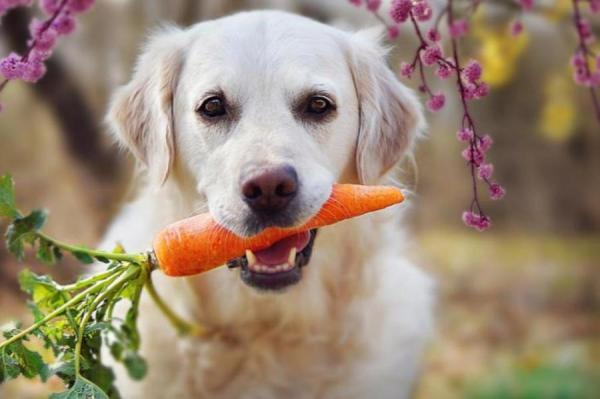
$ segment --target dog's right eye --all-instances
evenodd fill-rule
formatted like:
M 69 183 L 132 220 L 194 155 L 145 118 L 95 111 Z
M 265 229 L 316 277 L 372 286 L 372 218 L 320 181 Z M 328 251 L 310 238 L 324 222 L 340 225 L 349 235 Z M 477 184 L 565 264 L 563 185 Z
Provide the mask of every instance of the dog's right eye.
M 222 116 L 227 113 L 224 99 L 218 96 L 214 96 L 207 99 L 198 107 L 197 112 L 203 116 L 209 118 L 214 118 Z

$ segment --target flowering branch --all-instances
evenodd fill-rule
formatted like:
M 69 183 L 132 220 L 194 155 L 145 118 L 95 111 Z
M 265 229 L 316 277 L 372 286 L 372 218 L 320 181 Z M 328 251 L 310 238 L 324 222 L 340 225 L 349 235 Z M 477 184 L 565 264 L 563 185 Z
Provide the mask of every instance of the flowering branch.
M 40 7 L 48 17 L 45 21 L 33 19 L 30 26 L 31 38 L 28 42 L 28 46 L 23 56 L 14 52 L 0 60 L 0 74 L 5 78 L 0 84 L 0 93 L 13 80 L 20 80 L 28 82 L 36 82 L 43 77 L 46 72 L 45 61 L 51 56 L 58 37 L 70 34 L 74 31 L 76 24 L 74 16 L 88 10 L 93 4 L 95 0 L 39 0 Z M 28 6 L 32 5 L 32 0 L 0 0 L 0 17 L 10 9 L 20 6 Z
M 400 71 L 402 76 L 410 79 L 417 68 L 420 81 L 419 90 L 429 97 L 426 103 L 428 109 L 435 112 L 441 110 L 447 101 L 443 93 L 433 91 L 427 81 L 425 67 L 436 67 L 435 74 L 440 79 L 448 79 L 454 74 L 456 81 L 456 88 L 462 109 L 461 125 L 456 137 L 469 145 L 462 153 L 470 170 L 472 198 L 468 210 L 463 213 L 463 220 L 465 224 L 480 231 L 486 230 L 491 224 L 491 218 L 485 214 L 480 202 L 478 187 L 480 183 L 487 185 L 491 199 L 498 200 L 504 196 L 506 190 L 492 179 L 494 167 L 491 163 L 486 163 L 486 154 L 493 142 L 489 135 L 478 134 L 474 120 L 469 110 L 468 101 L 481 99 L 489 93 L 488 85 L 481 81 L 482 67 L 476 60 L 471 60 L 462 68 L 459 53 L 459 39 L 469 31 L 468 20 L 456 18 L 454 0 L 449 0 L 425 36 L 419 24 L 432 19 L 432 10 L 427 0 L 394 0 L 389 14 L 394 24 L 389 25 L 384 17 L 378 14 L 382 2 L 377 0 L 366 0 L 367 9 L 387 26 L 389 36 L 393 39 L 398 37 L 399 25 L 410 22 L 419 43 L 411 63 L 401 62 Z M 442 36 L 439 26 L 445 16 L 451 47 L 451 56 L 445 59 L 440 43 Z M 469 12 L 474 12 L 480 4 L 480 0 L 472 0 Z M 354 4 L 360 6 L 363 2 L 359 0 L 350 0 Z
M 573 13 L 573 22 L 578 38 L 578 45 L 574 54 L 571 60 L 572 65 L 574 68 L 574 81 L 579 85 L 590 88 L 589 89 L 597 121 L 600 122 L 600 104 L 596 90 L 600 85 L 600 56 L 595 56 L 588 45 L 595 40 L 595 36 L 590 26 L 589 21 L 583 18 L 580 6 L 580 2 L 588 2 L 591 12 L 595 14 L 600 13 L 600 0 L 571 0 Z M 593 71 L 590 64 L 594 62 L 595 58 L 595 71 Z

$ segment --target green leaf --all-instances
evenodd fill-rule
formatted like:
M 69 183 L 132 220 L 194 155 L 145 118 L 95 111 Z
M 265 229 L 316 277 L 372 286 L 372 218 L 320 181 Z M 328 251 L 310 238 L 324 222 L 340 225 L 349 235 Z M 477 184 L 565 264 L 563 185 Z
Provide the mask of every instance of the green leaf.
M 109 399 L 109 397 L 96 385 L 90 381 L 82 377 L 78 377 L 72 387 L 66 391 L 61 393 L 55 394 L 50 395 L 49 399 Z
M 7 348 L 2 348 L 0 351 L 0 384 L 17 377 L 20 375 L 20 369 L 17 361 L 12 357 L 10 355 Z
M 11 176 L 7 174 L 7 175 L 0 176 L 0 218 L 6 217 L 11 218 L 15 218 L 19 216 L 19 213 L 15 205 L 15 196 L 14 183 Z
M 47 240 L 40 238 L 38 242 L 39 242 L 38 248 L 36 256 L 38 260 L 47 264 L 51 265 L 56 263 L 57 259 L 55 251 L 55 246 Z
M 90 264 L 94 262 L 94 261 L 93 257 L 86 253 L 85 252 L 73 251 L 72 254 L 81 262 L 85 264 Z
M 111 262 L 110 260 L 102 256 L 96 256 L 95 259 L 103 263 L 107 264 Z
M 33 244 L 36 237 L 35 233 L 43 226 L 46 220 L 47 213 L 43 210 L 36 210 L 24 217 L 17 217 L 13 223 L 8 228 L 6 232 L 6 241 L 8 249 L 20 260 L 24 260 L 24 244 L 26 243 Z
M 23 345 L 23 339 L 22 339 L 9 345 L 6 349 L 6 354 L 12 358 L 18 366 L 21 374 L 27 378 L 32 378 L 39 375 L 43 377 L 47 374 L 47 366 L 40 355 L 36 352 L 30 350 Z
M 94 383 L 102 390 L 107 393 L 109 393 L 113 387 L 115 379 L 115 375 L 111 369 L 105 366 L 100 363 L 95 363 L 94 365 L 83 373 L 86 378 Z
M 144 378 L 147 372 L 147 364 L 145 360 L 138 354 L 132 352 L 126 356 L 123 362 L 127 370 L 130 377 L 135 380 L 140 380 Z
M 31 297 L 35 305 L 37 305 L 40 311 L 51 311 L 64 304 L 69 298 L 68 294 L 61 291 L 60 286 L 56 283 L 48 276 L 40 276 L 26 269 L 19 274 L 19 282 L 22 290 L 28 293 Z

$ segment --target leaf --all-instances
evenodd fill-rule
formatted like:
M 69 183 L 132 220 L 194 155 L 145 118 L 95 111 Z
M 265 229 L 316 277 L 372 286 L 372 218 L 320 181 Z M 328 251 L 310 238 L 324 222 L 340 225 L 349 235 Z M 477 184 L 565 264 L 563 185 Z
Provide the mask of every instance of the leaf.
M 20 373 L 27 378 L 33 378 L 40 375 L 44 381 L 47 375 L 48 367 L 41 357 L 39 353 L 30 350 L 23 345 L 24 338 L 13 343 L 2 349 L 3 362 L 8 366 L 9 376 L 14 375 L 13 367 L 18 367 Z M 9 357 L 12 361 L 7 360 Z
M 49 399 L 109 399 L 109 397 L 96 385 L 90 381 L 82 377 L 78 377 L 74 384 L 71 388 L 64 392 L 50 395 Z
M 94 259 L 88 254 L 84 252 L 74 251 L 71 253 L 81 262 L 85 264 L 90 264 L 94 262 Z
M 64 304 L 69 299 L 68 294 L 61 291 L 60 286 L 56 283 L 48 276 L 40 276 L 26 269 L 19 274 L 19 282 L 22 290 L 26 292 L 31 296 L 34 303 L 38 306 L 40 311 L 51 311 Z
M 95 256 L 95 259 L 99 261 L 100 262 L 107 264 L 111 262 L 110 260 L 102 256 Z
M 16 208 L 15 202 L 15 198 L 14 181 L 10 175 L 6 174 L 7 175 L 0 176 L 0 218 L 5 217 L 11 218 L 15 218 L 19 216 L 19 212 Z
M 20 369 L 17 361 L 10 356 L 7 348 L 2 348 L 0 351 L 0 384 L 17 377 L 20 375 Z
M 45 223 L 47 214 L 45 210 L 36 210 L 24 217 L 17 217 L 14 221 L 8 228 L 6 232 L 6 243 L 9 250 L 11 252 L 20 260 L 24 260 L 24 243 L 34 244 L 35 234 Z
M 54 245 L 48 241 L 44 239 L 40 238 L 38 242 L 39 242 L 37 253 L 36 255 L 37 259 L 47 264 L 56 264 L 57 258 Z
M 129 353 L 125 358 L 123 362 L 127 370 L 130 377 L 135 380 L 140 380 L 144 378 L 147 372 L 147 364 L 145 360 L 140 356 L 136 353 Z
M 115 376 L 112 370 L 100 363 L 97 363 L 83 373 L 86 378 L 94 383 L 102 390 L 107 393 L 109 393 L 113 387 Z
M 94 323 L 86 325 L 84 329 L 84 334 L 87 335 L 92 335 L 97 333 L 101 331 L 107 330 L 110 328 L 111 324 L 108 322 L 96 322 L 98 323 Z

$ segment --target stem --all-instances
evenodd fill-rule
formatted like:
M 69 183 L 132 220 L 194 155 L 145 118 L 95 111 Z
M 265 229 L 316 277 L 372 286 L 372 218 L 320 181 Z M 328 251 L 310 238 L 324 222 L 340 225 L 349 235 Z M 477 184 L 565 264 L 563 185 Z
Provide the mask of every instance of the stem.
M 96 274 L 89 278 L 84 280 L 79 281 L 75 283 L 67 285 L 60 285 L 60 289 L 64 291 L 69 291 L 78 290 L 84 288 L 97 282 L 105 279 L 115 274 L 117 270 L 118 270 L 124 266 L 119 266 L 102 273 Z
M 453 37 L 451 39 L 452 55 L 456 72 L 456 82 L 459 92 L 461 103 L 464 111 L 462 124 L 465 125 L 465 119 L 467 123 L 467 127 L 472 129 L 473 133 L 473 137 L 469 144 L 471 154 L 470 169 L 472 184 L 473 199 L 471 203 L 471 211 L 474 205 L 476 206 L 480 215 L 484 217 L 485 215 L 479 201 L 475 162 L 473 162 L 475 150 L 479 136 L 477 135 L 473 120 L 470 114 L 467 101 L 465 95 L 465 89 L 461 74 L 461 69 L 458 51 L 458 46 L 457 39 Z M 448 13 L 448 24 L 450 27 L 453 23 L 454 19 L 453 0 L 448 0 L 447 15 Z
M 34 331 L 51 320 L 60 315 L 69 308 L 77 304 L 86 297 L 104 287 L 104 284 L 99 283 L 81 292 L 70 300 L 52 312 L 47 315 L 42 319 L 23 331 L 1 343 L 0 344 L 0 349 L 1 349 L 15 342 Z
M 162 299 L 156 290 L 150 275 L 146 282 L 146 289 L 153 300 L 158 307 L 176 329 L 180 335 L 185 335 L 202 336 L 206 334 L 206 329 L 201 325 L 193 323 L 190 323 L 184 320 L 173 311 Z
M 71 245 L 54 239 L 39 231 L 37 235 L 41 238 L 48 241 L 59 248 L 69 252 L 78 252 L 85 253 L 93 257 L 102 257 L 110 260 L 140 264 L 147 260 L 147 255 L 142 253 L 132 254 L 124 254 L 105 251 L 91 249 L 79 246 Z
M 139 272 L 139 268 L 135 267 L 131 267 L 115 275 L 107 281 L 104 282 L 104 286 L 108 285 L 105 291 L 98 295 L 90 305 L 87 311 L 80 322 L 79 327 L 78 338 L 75 349 L 75 370 L 76 376 L 80 376 L 80 355 L 83 342 L 83 336 L 85 328 L 91 316 L 96 310 L 97 306 L 111 294 L 115 289 L 120 288 L 122 284 L 126 283 L 134 274 Z

